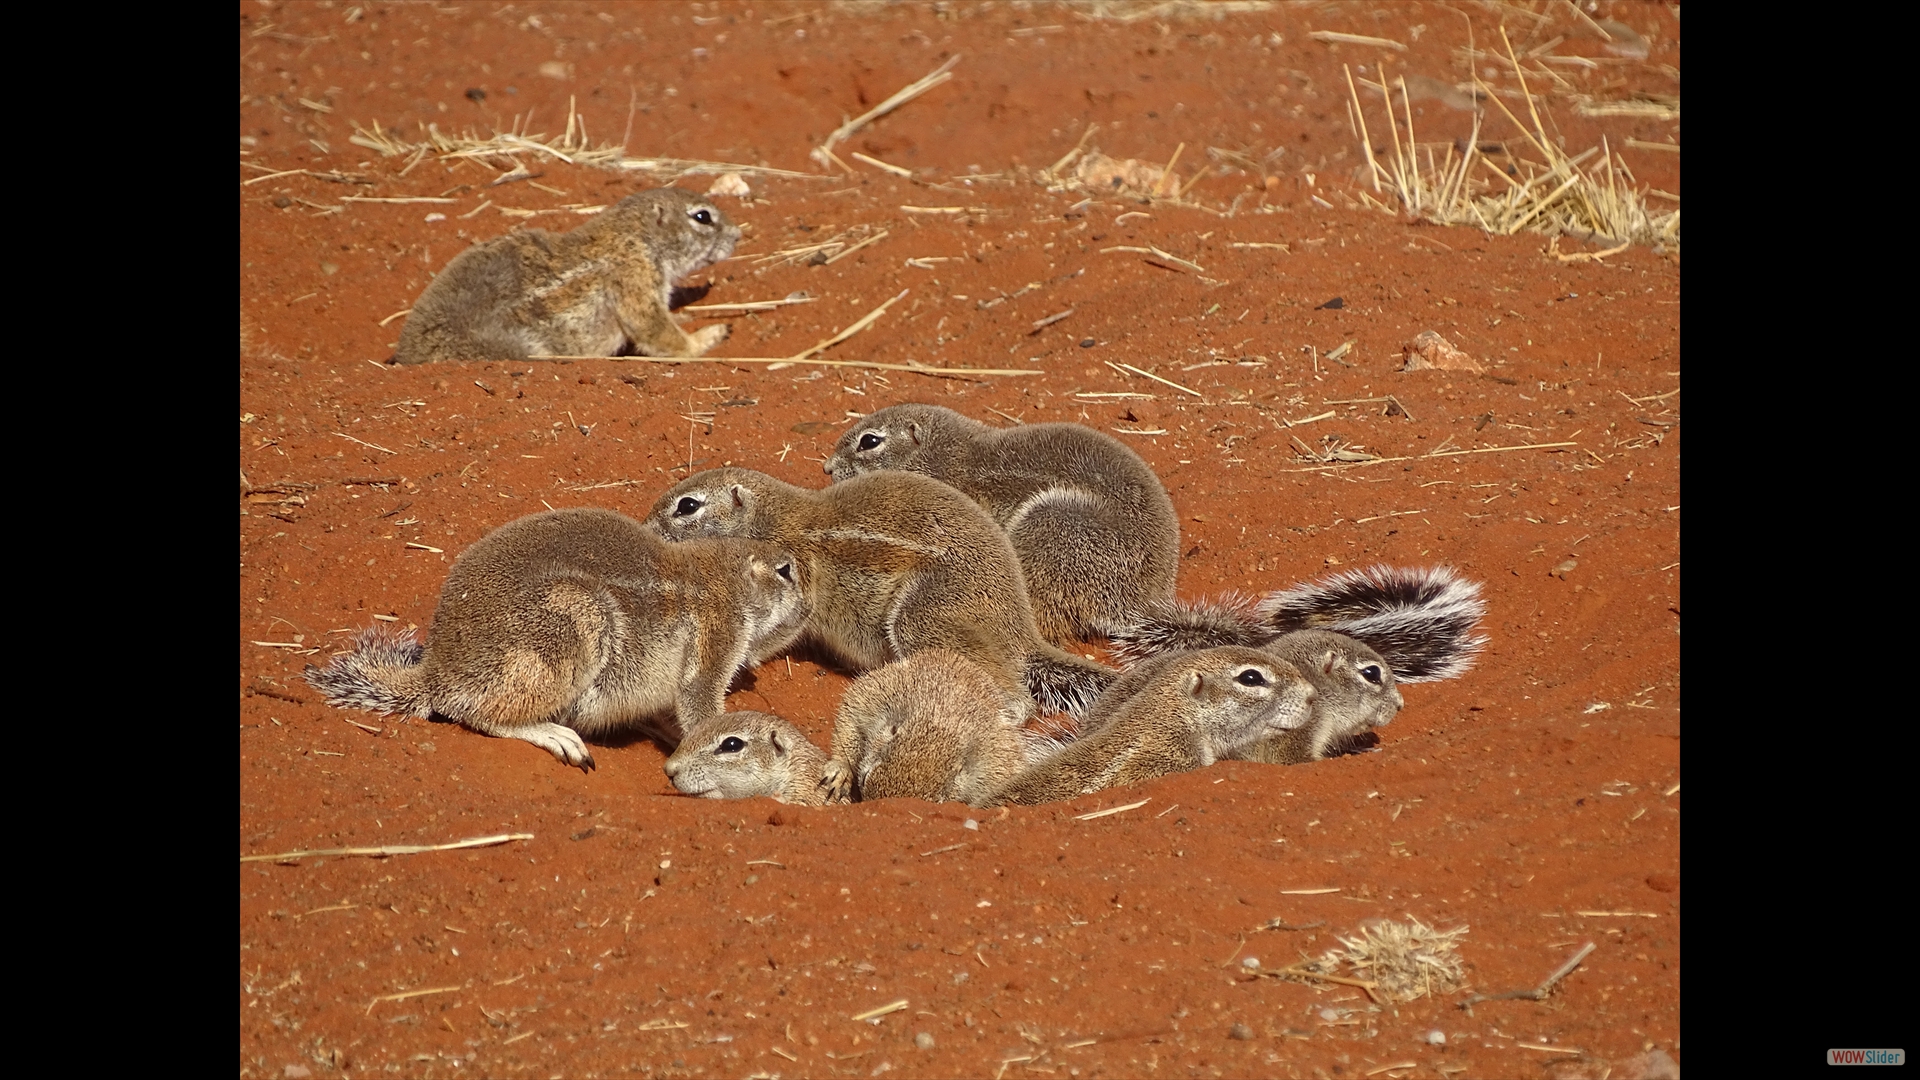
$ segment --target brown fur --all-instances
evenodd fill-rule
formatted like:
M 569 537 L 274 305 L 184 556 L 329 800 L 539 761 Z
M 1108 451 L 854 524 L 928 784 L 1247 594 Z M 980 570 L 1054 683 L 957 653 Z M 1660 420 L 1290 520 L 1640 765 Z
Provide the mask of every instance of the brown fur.
M 904 404 L 881 409 L 848 428 L 824 466 L 837 482 L 877 470 L 903 470 L 931 476 L 954 486 L 981 505 L 1008 534 L 1024 571 L 1039 630 L 1051 642 L 1109 634 L 1141 622 L 1146 605 L 1172 601 L 1179 554 L 1179 528 L 1172 502 L 1157 477 L 1134 451 L 1102 432 L 1074 423 L 1044 423 L 997 429 L 938 405 Z
M 307 678 L 335 704 L 451 719 L 481 733 L 534 741 L 568 763 L 590 768 L 593 760 L 580 739 L 638 725 L 671 747 L 686 728 L 720 712 L 733 675 L 792 642 L 807 613 L 790 554 L 773 544 L 732 540 L 670 546 L 633 519 L 602 509 L 569 509 L 524 517 L 489 533 L 460 556 L 448 575 L 424 651 L 371 634 L 324 669 L 309 668 Z
M 664 765 L 666 774 L 681 793 L 698 797 L 731 799 L 765 797 L 792 805 L 819 806 L 828 801 L 821 777 L 828 755 L 789 722 L 772 714 L 745 711 L 724 713 L 710 718 L 690 731 Z
M 707 198 L 675 187 L 634 194 L 564 235 L 531 228 L 479 243 L 454 258 L 421 294 L 402 329 L 394 360 L 402 364 L 449 360 L 524 360 L 530 355 L 617 356 L 624 351 L 651 356 L 700 356 L 728 336 L 727 324 L 714 324 L 689 335 L 674 322 L 668 307 L 674 281 L 730 256 L 741 231 Z
M 933 802 L 960 801 L 980 805 L 1028 764 L 1029 741 L 1020 731 L 1032 707 L 1029 699 L 1009 697 L 982 668 L 955 652 L 931 649 L 890 664 L 858 678 L 842 697 L 833 738 L 833 760 L 827 763 L 824 783 L 835 800 L 907 797 Z
M 1079 712 L 1115 675 L 1111 670 L 1054 648 L 1042 640 L 1032 618 L 1023 573 L 1005 535 L 977 505 L 949 485 L 913 473 L 883 472 L 865 475 L 814 492 L 750 470 L 726 467 L 701 473 L 675 486 L 657 501 L 647 520 L 666 537 L 729 536 L 769 540 L 795 553 L 812 610 L 806 636 L 859 673 L 928 649 L 950 649 L 983 668 L 1005 694 L 1023 696 L 1038 692 L 1046 706 Z
M 1141 677 L 1117 683 L 1094 705 L 1092 722 L 1079 739 L 1032 766 L 994 796 L 992 802 L 1034 804 L 1063 800 L 1164 775 L 1205 767 L 1263 738 L 1298 726 L 1308 720 L 1313 687 L 1294 666 L 1263 651 L 1239 647 L 1225 647 L 1194 652 L 1166 654 L 1142 665 Z M 1258 675 L 1260 686 L 1240 682 L 1249 672 Z

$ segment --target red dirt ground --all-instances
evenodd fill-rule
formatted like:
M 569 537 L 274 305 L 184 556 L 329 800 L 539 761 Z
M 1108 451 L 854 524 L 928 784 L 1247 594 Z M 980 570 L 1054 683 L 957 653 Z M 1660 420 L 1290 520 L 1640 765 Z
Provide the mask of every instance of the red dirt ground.
M 243 855 L 532 833 L 508 846 L 392 857 L 242 863 L 240 877 L 240 1075 L 497 1075 L 1634 1076 L 1679 1045 L 1679 272 L 1676 257 L 1637 248 L 1599 263 L 1559 263 L 1542 237 L 1438 228 L 1359 208 L 1343 63 L 1376 78 L 1380 48 L 1314 41 L 1316 29 L 1408 42 L 1391 71 L 1463 81 L 1468 19 L 1440 5 L 1310 5 L 1194 13 L 1192 6 L 261 5 L 240 9 L 242 182 L 293 169 L 363 176 L 364 185 L 293 173 L 240 187 L 240 847 Z M 815 810 L 675 798 L 651 742 L 599 747 L 589 776 L 526 744 L 324 707 L 298 675 L 379 614 L 424 627 L 451 559 L 495 526 L 548 505 L 640 512 L 688 467 L 741 463 L 808 486 L 849 417 L 907 399 L 936 401 L 987 421 L 1065 420 L 1168 434 L 1126 437 L 1164 478 L 1183 519 L 1183 595 L 1278 588 L 1340 566 L 1447 563 L 1488 584 L 1490 649 L 1465 678 L 1406 688 L 1407 707 L 1373 752 L 1287 769 L 1235 762 L 1061 805 L 987 812 L 901 801 Z M 749 230 L 738 256 L 701 276 L 712 304 L 813 294 L 819 303 L 739 318 L 722 354 L 789 356 L 910 289 L 874 326 L 826 354 L 841 359 L 1039 369 L 1041 376 L 973 381 L 839 368 L 593 362 L 386 367 L 401 311 L 463 246 L 525 223 L 500 211 L 604 203 L 672 177 L 591 169 L 529 154 L 537 180 L 487 187 L 496 171 L 476 162 L 387 160 L 348 141 L 353 121 L 415 137 L 420 127 L 560 131 L 572 96 L 596 140 L 626 137 L 630 155 L 735 161 L 817 172 L 806 156 L 826 132 L 959 52 L 955 77 L 842 145 L 916 171 L 911 181 L 856 164 L 853 177 L 751 180 L 757 198 L 725 204 Z M 1645 185 L 1678 193 L 1678 154 L 1625 143 L 1678 143 L 1677 121 L 1577 115 L 1571 95 L 1678 94 L 1678 9 L 1600 4 L 1652 44 L 1645 62 L 1615 58 L 1566 5 L 1501 9 L 1520 52 L 1547 44 L 1567 85 L 1542 99 L 1547 125 L 1575 152 L 1608 137 Z M 1409 916 L 1465 934 L 1466 989 L 1384 1007 L 1354 988 L 1248 978 L 1241 957 L 1273 968 L 1324 951 L 1366 919 Z M 1103 152 L 1196 168 L 1209 146 L 1243 150 L 1270 170 L 1203 177 L 1182 206 L 1085 197 L 1032 182 L 1092 121 Z M 729 707 L 777 711 L 825 742 L 844 676 L 776 659 L 734 693 Z M 1488 374 L 1399 371 L 1402 344 L 1428 328 L 1491 364 Z M 827 267 L 754 258 L 861 227 L 889 236 Z M 1467 995 L 1533 987 L 1587 941 L 1598 947 L 1549 1000 L 1461 1003 Z M 1415 108 L 1423 139 L 1465 138 L 1471 115 L 1429 99 Z M 1337 442 L 1394 460 L 1328 467 L 1302 455 Z M 1148 368 L 1198 395 L 1118 372 L 1103 360 Z M 1473 9 L 1474 42 L 1498 41 L 1495 15 Z M 1203 269 L 1104 249 L 1156 246 Z M 453 198 L 448 204 L 342 202 L 346 196 Z M 1143 808 L 1083 822 L 1074 815 L 1143 799 Z M 902 998 L 908 1006 L 869 1024 L 848 1018 Z M 1426 458 L 1432 450 L 1575 445 Z M 581 219 L 561 209 L 529 224 L 565 229 Z M 902 205 L 967 207 L 960 215 L 910 215 Z M 1482 140 L 1519 137 L 1490 115 Z M 1125 390 L 1153 400 L 1075 399 Z M 1350 339 L 1349 368 L 1324 357 Z

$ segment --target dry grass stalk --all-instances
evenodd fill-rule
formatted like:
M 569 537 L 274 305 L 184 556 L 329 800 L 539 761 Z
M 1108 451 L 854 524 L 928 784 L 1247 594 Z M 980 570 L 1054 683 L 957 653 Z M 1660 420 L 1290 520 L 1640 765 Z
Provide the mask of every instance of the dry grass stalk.
M 911 179 L 914 173 L 909 169 L 898 166 L 858 152 L 851 152 L 852 157 L 869 165 L 903 178 Z
M 515 833 L 473 838 L 438 845 L 393 845 L 369 848 L 344 848 L 307 850 L 266 855 L 240 855 L 240 862 L 273 861 L 290 861 L 308 857 L 359 856 L 381 858 L 397 855 L 453 850 L 496 845 L 521 840 L 533 840 L 533 834 Z
M 1644 189 L 1635 189 L 1631 172 L 1606 143 L 1570 157 L 1549 138 L 1516 59 L 1514 65 L 1532 124 L 1523 124 L 1496 95 L 1485 95 L 1521 129 L 1526 141 L 1545 163 L 1514 158 L 1524 175 L 1511 177 L 1480 154 L 1480 117 L 1478 113 L 1463 152 L 1448 144 L 1437 156 L 1433 145 L 1418 143 L 1404 77 L 1368 85 L 1380 91 L 1386 103 L 1391 159 L 1376 154 L 1360 95 L 1348 70 L 1350 94 L 1374 191 L 1391 196 L 1397 205 L 1388 206 L 1362 192 L 1360 200 L 1381 209 L 1446 225 L 1476 227 L 1493 234 L 1510 235 L 1526 230 L 1551 235 L 1674 248 L 1679 246 L 1680 211 L 1650 212 Z M 1399 112 L 1388 86 L 1399 89 Z M 1599 153 L 1600 166 L 1582 165 Z M 1498 187 L 1481 172 L 1497 177 Z
M 853 172 L 832 155 L 832 148 L 869 122 L 882 116 L 952 78 L 950 69 L 961 59 L 960 54 L 956 53 L 931 73 L 905 87 L 866 113 L 841 125 L 810 156 L 824 168 L 837 163 L 844 171 Z
M 908 999 L 899 999 L 888 1004 L 853 1015 L 849 1018 L 854 1021 L 862 1021 L 873 1020 L 879 1017 L 908 1008 L 910 1003 Z
M 1343 43 L 1367 46 L 1391 48 L 1403 52 L 1408 51 L 1408 45 L 1391 39 L 1333 31 L 1315 31 L 1309 33 L 1308 38 L 1325 43 Z
M 907 295 L 910 290 L 902 290 L 899 294 L 883 303 L 863 317 L 831 337 L 823 340 L 814 346 L 789 358 L 790 361 L 801 361 L 857 334 L 875 321 L 891 306 Z
M 1075 816 L 1075 820 L 1085 821 L 1113 815 L 1143 806 L 1150 801 L 1150 798 L 1135 802 Z
M 1092 0 L 1085 7 L 1074 10 L 1075 16 L 1086 21 L 1110 21 L 1125 24 L 1148 20 L 1165 20 L 1183 18 L 1201 18 L 1218 19 L 1230 14 L 1269 12 L 1275 5 L 1273 0 Z
M 779 300 L 684 306 L 679 311 L 708 313 L 717 312 L 732 312 L 749 313 L 775 310 L 784 306 L 817 302 L 818 297 L 799 295 L 792 295 Z
M 937 377 L 971 378 L 1036 375 L 1045 373 L 1038 369 L 951 368 L 926 366 L 916 363 L 899 364 L 870 361 L 783 357 L 659 357 L 630 356 L 611 358 L 598 356 L 538 354 L 529 356 L 529 360 L 564 361 L 614 360 L 624 363 L 752 365 L 768 365 L 768 370 L 776 370 L 795 365 L 852 368 L 904 372 Z

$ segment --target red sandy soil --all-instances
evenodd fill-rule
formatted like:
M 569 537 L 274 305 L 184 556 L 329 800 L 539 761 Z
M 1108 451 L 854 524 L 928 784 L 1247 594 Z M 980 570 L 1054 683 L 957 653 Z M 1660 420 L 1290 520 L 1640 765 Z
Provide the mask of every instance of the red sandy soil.
M 242 168 L 240 194 L 240 847 L 243 855 L 532 833 L 506 846 L 391 857 L 244 862 L 239 869 L 240 1075 L 354 1075 L 1633 1076 L 1679 1045 L 1679 273 L 1676 256 L 1637 248 L 1599 262 L 1561 263 L 1541 237 L 1438 228 L 1361 207 L 1343 64 L 1374 78 L 1383 49 L 1310 40 L 1327 29 L 1398 39 L 1390 71 L 1464 81 L 1463 47 L 1499 40 L 1495 14 L 1425 5 L 1320 5 L 1195 14 L 1190 7 L 1013 5 L 244 5 L 240 12 Z M 1279 588 L 1341 566 L 1446 563 L 1487 584 L 1489 650 L 1463 679 L 1415 686 L 1376 751 L 1289 769 L 1236 762 L 1057 805 L 996 811 L 898 801 L 816 810 L 674 797 L 653 743 L 599 746 L 589 775 L 519 742 L 325 707 L 299 676 L 377 616 L 426 627 L 451 559 L 494 527 L 547 506 L 603 506 L 638 515 L 687 469 L 741 463 L 809 487 L 849 417 L 910 399 L 938 402 L 992 423 L 1053 419 L 1167 434 L 1124 436 L 1164 478 L 1182 518 L 1182 595 Z M 830 130 L 959 52 L 954 79 L 841 144 L 854 176 L 752 180 L 755 198 L 725 203 L 749 231 L 738 257 L 699 276 L 710 304 L 813 294 L 820 302 L 737 319 L 722 354 L 783 357 L 815 344 L 905 288 L 908 296 L 831 358 L 1043 371 L 978 381 L 851 369 L 607 361 L 386 367 L 401 311 L 466 244 L 526 225 L 571 228 L 571 211 L 673 179 L 526 156 L 542 176 L 500 186 L 479 162 L 387 159 L 349 142 L 353 121 L 416 138 L 421 126 L 560 132 L 572 97 L 595 139 L 625 139 L 631 155 L 736 161 L 820 173 L 806 155 Z M 1652 43 L 1645 62 L 1612 57 L 1565 5 L 1500 9 L 1521 53 L 1557 37 L 1566 87 L 1541 97 L 1544 121 L 1572 153 L 1609 138 L 1645 185 L 1678 193 L 1678 155 L 1626 143 L 1678 143 L 1677 121 L 1577 115 L 1571 95 L 1678 94 L 1678 13 L 1664 6 L 1599 5 Z M 1465 934 L 1466 987 L 1406 1004 L 1374 1005 L 1359 988 L 1248 976 L 1320 953 L 1370 919 L 1411 917 Z M 1092 123 L 1104 153 L 1195 168 L 1209 146 L 1246 151 L 1267 173 L 1216 169 L 1175 206 L 1049 190 L 1033 180 Z M 743 681 L 729 707 L 780 712 L 825 743 L 844 676 L 778 659 Z M 1490 365 L 1487 372 L 1400 372 L 1402 344 L 1429 328 Z M 861 227 L 888 237 L 826 267 L 754 258 Z M 1462 1001 L 1534 986 L 1586 942 L 1598 947 L 1548 1000 Z M 1466 138 L 1470 113 L 1418 101 L 1422 140 Z M 1391 460 L 1329 467 L 1303 455 L 1339 444 Z M 915 170 L 911 181 L 851 162 L 854 150 Z M 445 204 L 344 202 L 346 196 L 453 198 Z M 1149 369 L 1194 393 L 1116 371 L 1106 360 Z M 1519 139 L 1510 122 L 1489 114 L 1483 140 Z M 904 998 L 908 1006 L 869 1024 L 849 1017 Z M 1146 799 L 1143 807 L 1090 821 L 1074 815 Z M 1117 250 L 1153 245 L 1200 268 Z M 962 206 L 961 215 L 910 215 L 904 206 Z M 1126 390 L 1153 400 L 1075 399 Z

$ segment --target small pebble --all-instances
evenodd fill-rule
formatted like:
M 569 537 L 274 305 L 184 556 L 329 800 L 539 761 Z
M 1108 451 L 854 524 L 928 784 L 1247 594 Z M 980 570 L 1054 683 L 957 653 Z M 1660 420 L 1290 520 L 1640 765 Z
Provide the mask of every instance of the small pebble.
M 1319 1017 L 1324 1021 L 1332 1022 L 1340 1019 L 1340 1013 L 1336 1010 L 1330 1007 L 1324 1007 L 1318 1011 Z
M 1096 342 L 1094 338 L 1089 337 L 1081 340 L 1079 343 L 1079 347 L 1083 348 L 1091 348 L 1095 346 Z
M 1258 958 L 1249 956 L 1242 959 L 1241 963 L 1244 968 L 1257 970 L 1261 966 Z
M 963 827 L 969 830 L 978 831 L 979 827 L 978 821 L 974 819 L 966 819 L 963 824 Z
M 1447 1040 L 1444 1032 L 1438 1029 L 1432 1029 L 1426 1035 L 1426 1042 L 1430 1045 L 1437 1046 L 1441 1046 L 1445 1045 Z
M 916 1046 L 923 1051 L 932 1049 L 935 1044 L 934 1037 L 929 1033 L 925 1031 L 915 1034 L 914 1041 Z
M 1250 1028 L 1241 1023 L 1236 1023 L 1231 1026 L 1229 1033 L 1229 1038 L 1240 1041 L 1251 1041 L 1254 1037 L 1254 1033 Z

